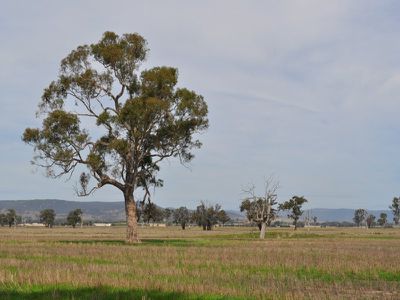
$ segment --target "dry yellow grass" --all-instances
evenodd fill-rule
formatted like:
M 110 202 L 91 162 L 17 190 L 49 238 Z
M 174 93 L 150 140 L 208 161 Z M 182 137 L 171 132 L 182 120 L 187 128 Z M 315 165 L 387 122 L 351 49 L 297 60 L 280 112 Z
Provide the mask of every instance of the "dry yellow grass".
M 3 287 L 68 285 L 74 287 L 91 287 L 106 286 L 116 288 L 181 292 L 188 295 L 215 295 L 244 298 L 272 298 L 293 299 L 304 298 L 393 299 L 400 298 L 400 269 L 399 265 L 400 231 L 393 229 L 310 229 L 302 229 L 295 232 L 290 229 L 271 229 L 265 241 L 256 240 L 256 230 L 247 228 L 218 228 L 211 232 L 204 232 L 196 227 L 183 231 L 176 227 L 158 228 L 141 228 L 140 232 L 143 242 L 138 245 L 127 245 L 123 243 L 125 227 L 106 228 L 11 228 L 0 228 L 0 282 Z

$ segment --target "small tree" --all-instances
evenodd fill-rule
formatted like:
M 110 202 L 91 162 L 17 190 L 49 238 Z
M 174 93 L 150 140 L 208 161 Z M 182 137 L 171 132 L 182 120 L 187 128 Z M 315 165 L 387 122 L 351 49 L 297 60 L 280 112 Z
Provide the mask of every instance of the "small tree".
M 353 220 L 356 225 L 358 227 L 362 225 L 362 224 L 366 219 L 367 215 L 367 211 L 364 209 L 356 209 L 354 215 Z
M 163 214 L 165 223 L 169 225 L 173 223 L 174 221 L 174 211 L 176 211 L 172 208 L 165 208 Z
M 2 213 L 0 215 L 0 226 L 2 227 L 6 225 L 8 225 L 6 214 Z
M 151 202 L 145 204 L 143 209 L 142 216 L 144 222 L 146 223 L 150 223 L 150 221 L 155 222 L 160 222 L 162 221 L 164 217 L 164 213 L 163 210 L 153 203 Z
M 176 224 L 180 224 L 183 231 L 184 229 L 185 231 L 186 225 L 190 220 L 190 214 L 189 210 L 185 207 L 181 207 L 179 208 L 174 210 L 173 215 L 173 222 Z
M 220 210 L 218 213 L 217 218 L 220 223 L 224 226 L 229 220 L 230 222 L 230 217 L 228 215 L 225 210 Z
M 377 221 L 380 226 L 385 226 L 387 223 L 387 214 L 385 213 L 381 213 L 380 216 L 381 217 L 377 220 L 379 221 Z
M 366 219 L 366 223 L 368 228 L 374 227 L 375 225 L 375 221 L 376 217 L 374 215 L 370 214 L 369 214 Z
M 205 230 L 211 230 L 214 225 L 218 223 L 218 214 L 220 211 L 221 207 L 218 203 L 214 206 L 207 206 L 202 200 L 201 203 L 196 209 L 192 216 L 194 222 L 195 222 Z
M 70 212 L 69 213 L 67 217 L 67 223 L 73 227 L 74 229 L 78 223 L 82 224 L 82 215 L 83 213 L 81 209 L 76 209 Z
M 240 206 L 240 212 L 246 211 L 246 215 L 249 221 L 256 223 L 260 231 L 260 240 L 265 238 L 266 229 L 276 217 L 276 208 L 274 207 L 277 203 L 277 190 L 279 187 L 279 183 L 271 176 L 265 181 L 265 192 L 263 196 L 257 196 L 255 193 L 255 186 L 253 185 L 248 189 L 243 191 L 249 196 L 243 200 Z
M 40 212 L 39 221 L 49 228 L 53 227 L 55 220 L 56 213 L 55 212 L 53 209 L 45 209 Z
M 294 227 L 295 225 L 295 230 L 297 230 L 298 221 L 300 217 L 303 213 L 302 206 L 305 203 L 309 201 L 302 196 L 301 197 L 297 196 L 293 196 L 291 199 L 281 204 L 280 204 L 279 208 L 282 210 L 288 210 L 291 212 L 288 215 L 289 218 L 293 219 Z
M 392 205 L 388 208 L 391 209 L 393 213 L 394 218 L 393 219 L 393 220 L 396 226 L 397 225 L 399 224 L 400 216 L 400 197 L 394 197 L 392 201 Z
M 143 216 L 145 204 L 141 201 L 137 201 L 135 205 L 136 205 L 136 216 L 137 222 L 143 222 Z
M 6 214 L 6 220 L 9 227 L 13 227 L 11 226 L 16 225 L 17 221 L 17 215 L 15 210 L 13 209 L 8 209 L 8 210 Z
M 313 224 L 316 225 L 317 225 L 318 218 L 319 217 L 315 216 L 311 219 L 313 219 Z

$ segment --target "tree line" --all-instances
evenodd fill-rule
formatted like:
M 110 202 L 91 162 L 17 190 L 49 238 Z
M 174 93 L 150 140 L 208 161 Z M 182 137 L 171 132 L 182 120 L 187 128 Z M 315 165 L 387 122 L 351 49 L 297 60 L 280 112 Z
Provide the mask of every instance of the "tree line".
M 230 219 L 225 210 L 223 210 L 219 204 L 212 205 L 208 205 L 203 201 L 193 211 L 183 206 L 176 209 L 170 208 L 163 209 L 152 202 L 142 203 L 137 203 L 137 222 L 144 223 L 157 223 L 162 222 L 168 224 L 173 224 L 180 225 L 184 231 L 188 224 L 196 224 L 206 230 L 210 230 L 217 224 L 225 225 Z M 22 217 L 17 215 L 15 209 L 9 209 L 6 214 L 0 214 L 0 225 L 3 226 L 7 225 L 10 227 L 22 223 Z M 43 209 L 39 215 L 39 222 L 43 224 L 47 227 L 51 228 L 55 225 L 56 213 L 53 209 Z M 81 209 L 75 209 L 68 213 L 65 224 L 75 228 L 78 225 L 83 223 L 82 217 L 83 213 Z
M 211 230 L 214 225 L 219 224 L 224 225 L 231 219 L 223 208 L 219 204 L 209 205 L 202 200 L 195 210 L 191 210 L 184 206 L 175 209 L 169 208 L 164 209 L 159 207 L 152 202 L 142 203 L 137 203 L 137 222 L 142 223 L 151 223 L 149 222 L 157 223 L 162 222 L 168 224 L 173 224 L 180 225 L 184 231 L 188 224 L 196 224 L 206 230 Z
M 16 214 L 15 209 L 8 209 L 6 213 L 0 213 L 0 226 L 7 226 L 11 227 L 22 223 L 22 216 Z M 56 214 L 53 209 L 43 209 L 39 215 L 39 222 L 43 224 L 47 227 L 52 228 L 55 224 L 55 220 Z M 76 209 L 69 212 L 66 219 L 66 225 L 69 225 L 75 228 L 78 224 L 82 224 L 82 215 L 83 213 L 81 209 Z
M 360 208 L 355 210 L 353 220 L 356 226 L 361 226 L 365 225 L 369 228 L 373 227 L 377 225 L 384 227 L 389 225 L 387 213 L 381 213 L 378 219 L 376 221 L 376 216 L 368 213 L 365 209 Z M 393 222 L 396 226 L 399 225 L 400 217 L 400 197 L 393 197 L 392 203 L 389 207 L 393 214 Z

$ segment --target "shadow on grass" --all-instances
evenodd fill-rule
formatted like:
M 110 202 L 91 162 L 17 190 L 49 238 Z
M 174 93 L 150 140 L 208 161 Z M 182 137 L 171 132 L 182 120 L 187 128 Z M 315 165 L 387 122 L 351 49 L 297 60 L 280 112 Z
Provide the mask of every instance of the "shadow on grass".
M 82 299 L 86 300 L 93 299 L 99 300 L 130 299 L 153 300 L 164 299 L 174 299 L 181 300 L 185 299 L 198 300 L 202 299 L 213 300 L 219 300 L 232 299 L 231 297 L 217 296 L 198 296 L 175 292 L 152 291 L 121 289 L 116 289 L 109 287 L 91 287 L 77 288 L 65 286 L 64 287 L 44 286 L 29 286 L 24 287 L 12 287 L 4 288 L 0 287 L 0 299 L 5 300 L 12 300 L 27 299 L 31 300 L 52 299 Z

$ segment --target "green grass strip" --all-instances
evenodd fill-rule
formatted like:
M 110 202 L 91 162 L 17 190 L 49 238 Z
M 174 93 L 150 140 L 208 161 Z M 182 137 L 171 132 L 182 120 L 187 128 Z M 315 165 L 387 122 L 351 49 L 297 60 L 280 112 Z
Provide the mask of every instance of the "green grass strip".
M 209 295 L 194 295 L 177 292 L 173 292 L 154 290 L 131 289 L 123 288 L 116 288 L 104 286 L 94 287 L 76 287 L 69 285 L 22 285 L 9 284 L 11 285 L 6 285 L 0 286 L 0 299 L 5 300 L 23 300 L 60 299 L 107 300 L 118 300 L 129 299 L 152 300 L 171 299 L 181 300 L 185 299 L 192 300 L 223 300 L 234 299 L 238 300 L 246 298 L 241 298 L 229 296 Z

